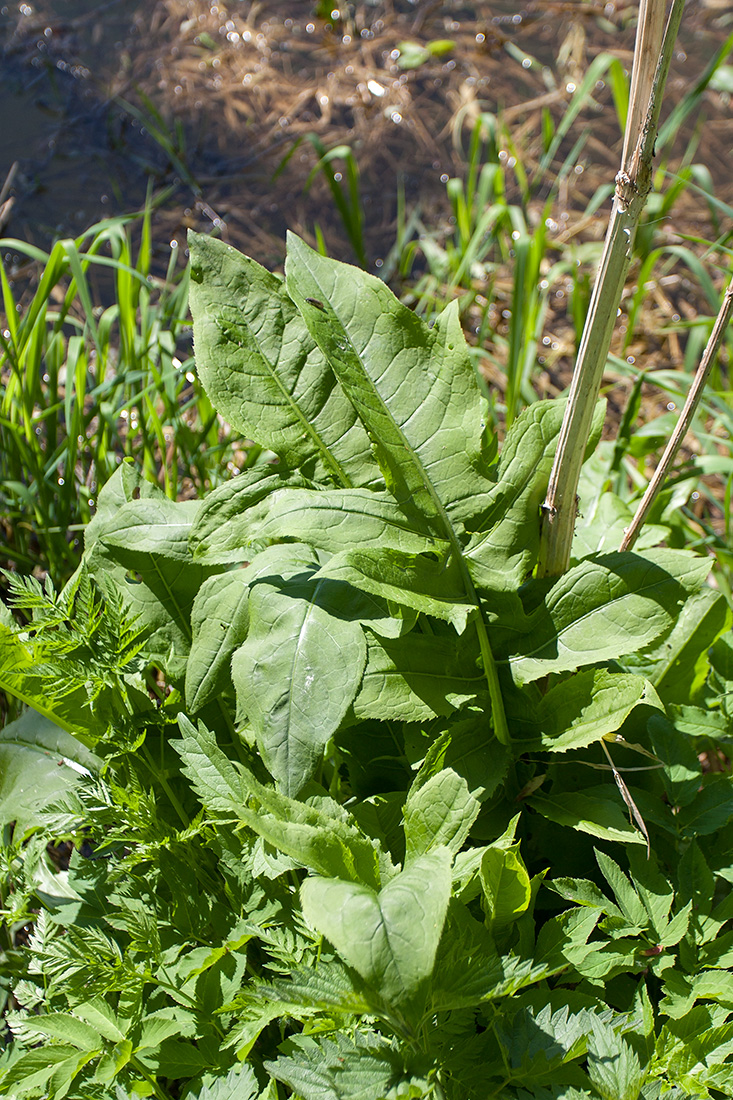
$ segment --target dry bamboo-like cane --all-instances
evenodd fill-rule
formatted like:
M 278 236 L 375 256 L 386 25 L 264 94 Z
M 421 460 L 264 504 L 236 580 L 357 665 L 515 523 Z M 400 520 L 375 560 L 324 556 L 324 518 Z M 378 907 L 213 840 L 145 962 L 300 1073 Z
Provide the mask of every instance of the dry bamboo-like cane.
M 635 99 L 630 102 L 627 123 L 623 166 L 617 177 L 613 208 L 603 252 L 579 349 L 555 459 L 543 508 L 538 576 L 552 576 L 564 573 L 569 562 L 577 508 L 576 499 L 578 481 L 625 280 L 631 256 L 636 228 L 651 186 L 653 153 L 663 92 L 685 0 L 674 0 L 662 39 L 661 51 L 653 58 L 651 51 L 658 39 L 664 16 L 664 0 L 642 0 L 642 13 L 648 21 L 655 21 L 646 33 L 641 25 L 637 35 L 632 83 Z M 635 134 L 631 127 L 640 116 L 645 120 Z M 651 87 L 646 104 L 639 98 Z M 626 157 L 633 141 L 633 152 Z
M 632 548 L 658 494 L 663 484 L 692 421 L 733 312 L 733 278 L 731 278 L 713 328 L 696 373 L 693 383 L 674 431 L 668 443 L 662 458 L 646 490 L 630 525 L 625 531 L 620 550 L 628 550 Z
M 631 176 L 630 159 L 634 150 L 631 141 L 636 141 L 643 127 L 651 95 L 654 76 L 661 50 L 663 35 L 666 0 L 640 0 L 636 46 L 630 86 L 628 115 L 624 135 L 624 142 L 621 163 L 623 169 Z

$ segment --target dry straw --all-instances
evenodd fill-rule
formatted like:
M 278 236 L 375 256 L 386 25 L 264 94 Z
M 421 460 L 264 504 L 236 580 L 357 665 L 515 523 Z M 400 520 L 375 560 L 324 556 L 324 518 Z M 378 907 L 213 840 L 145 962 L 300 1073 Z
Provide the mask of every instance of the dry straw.
M 685 0 L 674 0 L 665 28 L 665 0 L 642 0 L 636 43 L 621 171 L 617 175 L 613 207 L 599 268 L 579 349 L 555 460 L 543 508 L 539 576 L 561 575 L 568 567 L 576 517 L 578 481 L 628 268 L 631 258 L 636 229 L 651 186 L 653 157 L 662 97 Z

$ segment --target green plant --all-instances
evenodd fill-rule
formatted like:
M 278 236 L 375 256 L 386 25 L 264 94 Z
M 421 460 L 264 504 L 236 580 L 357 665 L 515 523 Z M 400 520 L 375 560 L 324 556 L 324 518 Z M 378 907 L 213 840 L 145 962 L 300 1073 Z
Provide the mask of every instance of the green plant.
M 321 174 L 327 182 L 333 201 L 358 263 L 365 269 L 369 267 L 364 236 L 364 213 L 361 198 L 359 167 L 350 145 L 340 145 L 327 149 L 317 134 L 309 133 L 304 136 L 311 144 L 318 157 L 318 161 L 311 171 L 304 186 L 304 193 L 308 192 L 315 178 Z M 281 172 L 303 139 L 298 138 L 276 170 L 276 175 Z M 325 255 L 326 249 L 320 224 L 316 223 L 315 229 L 320 251 Z M 346 184 L 342 187 L 342 174 L 334 165 L 342 161 L 346 171 Z
M 563 401 L 537 402 L 514 421 L 499 452 L 453 304 L 429 328 L 372 276 L 321 256 L 291 237 L 284 283 L 222 242 L 193 235 L 191 296 L 199 373 L 216 408 L 272 456 L 196 501 L 174 502 L 125 462 L 103 489 L 76 576 L 61 590 L 9 575 L 9 610 L 0 617 L 0 684 L 77 739 L 92 756 L 54 792 L 55 803 L 24 812 L 22 786 L 12 774 L 3 905 L 20 920 L 41 905 L 27 946 L 6 935 L 12 1041 L 0 1057 L 0 1090 L 10 1097 L 250 1099 L 647 1100 L 729 1096 L 731 1085 L 731 782 L 716 764 L 729 742 L 733 675 L 731 613 L 726 598 L 704 584 L 710 563 L 687 551 L 658 548 L 668 528 L 645 527 L 634 552 L 614 552 L 631 512 L 610 489 L 583 512 L 569 572 L 557 579 L 536 579 L 542 504 L 562 420 Z M 75 837 L 69 870 L 42 878 L 37 855 L 45 838 Z M 3 751 L 43 738 L 27 719 L 4 736 Z
M 96 226 L 76 240 L 59 240 L 48 254 L 14 239 L 1 241 L 0 246 L 39 264 L 37 279 L 30 289 L 13 285 L 5 265 L 0 264 L 4 319 L 0 342 L 0 509 L 3 514 L 3 559 L 27 571 L 37 565 L 61 581 L 73 573 L 80 556 L 78 534 L 94 512 L 98 491 L 125 456 L 135 457 L 150 478 L 161 478 L 166 494 L 175 499 L 183 487 L 197 491 L 217 480 L 227 446 L 214 412 L 200 388 L 185 338 L 189 329 L 187 268 L 177 272 L 178 246 L 170 248 L 167 272 L 163 277 L 152 274 L 151 209 L 141 219 L 137 248 L 131 235 L 136 219 L 116 218 Z

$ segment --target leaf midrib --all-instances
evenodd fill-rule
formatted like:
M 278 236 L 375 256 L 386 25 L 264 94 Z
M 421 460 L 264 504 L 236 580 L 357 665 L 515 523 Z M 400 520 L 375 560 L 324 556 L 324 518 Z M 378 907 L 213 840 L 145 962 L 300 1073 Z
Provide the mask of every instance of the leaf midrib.
M 557 642 L 567 630 L 583 625 L 589 619 L 600 612 L 604 612 L 627 598 L 640 598 L 652 599 L 645 595 L 646 589 L 632 591 L 628 590 L 606 602 L 600 603 L 595 607 L 562 627 L 539 647 L 532 650 L 523 650 L 522 654 L 508 656 L 507 660 L 511 661 L 513 656 L 516 663 L 535 658 L 543 659 L 541 656 L 543 649 L 553 642 Z M 671 614 L 662 604 L 652 600 L 671 619 Z M 532 627 L 531 622 L 528 631 L 520 637 L 525 637 L 531 633 Z M 663 581 L 657 581 L 648 588 L 657 587 Z M 565 652 L 570 653 L 577 652 L 565 646 Z M 546 606 L 540 610 L 549 614 L 549 610 Z M 661 627 L 660 634 L 665 627 Z M 552 624 L 552 618 L 548 619 Z M 659 637 L 658 633 L 655 637 Z
M 310 421 L 303 413 L 293 395 L 287 390 L 274 365 L 264 350 L 261 342 L 246 319 L 242 318 L 237 322 L 245 328 L 269 374 L 284 399 L 284 403 L 289 407 L 294 414 L 298 422 L 313 442 L 317 451 L 324 459 L 326 466 L 330 468 L 342 485 L 347 488 L 353 487 L 351 481 Z M 229 338 L 217 316 L 215 323 L 225 341 Z M 290 299 L 286 298 L 287 303 L 292 304 Z M 284 317 L 284 327 L 288 325 Z M 327 369 L 331 368 L 326 364 Z
M 385 417 L 397 433 L 412 466 L 435 508 L 459 567 L 467 595 L 478 611 L 476 626 L 491 701 L 496 736 L 504 743 L 509 743 L 509 734 L 496 665 L 491 648 L 482 606 L 475 588 L 456 532 L 444 506 L 419 456 L 407 439 L 378 390 L 375 383 L 355 347 L 341 316 L 331 301 L 333 295 L 332 288 L 323 287 L 318 276 L 303 257 L 303 263 L 337 320 L 348 347 L 360 366 L 363 379 L 368 383 L 370 394 L 375 395 Z M 337 371 L 332 367 L 339 383 L 343 385 Z M 347 387 L 344 392 L 350 397 Z

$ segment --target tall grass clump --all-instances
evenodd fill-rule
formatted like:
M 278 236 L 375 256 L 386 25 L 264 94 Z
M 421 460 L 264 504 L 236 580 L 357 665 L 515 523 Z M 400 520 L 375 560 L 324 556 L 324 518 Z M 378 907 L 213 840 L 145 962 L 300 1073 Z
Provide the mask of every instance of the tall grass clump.
M 171 242 L 167 267 L 155 274 L 150 211 L 139 219 L 117 218 L 96 225 L 79 238 L 57 241 L 48 253 L 13 238 L 0 241 L 4 259 L 0 265 L 4 319 L 0 336 L 0 510 L 3 516 L 3 559 L 26 572 L 38 566 L 60 577 L 70 574 L 79 559 L 79 534 L 94 513 L 98 491 L 125 457 L 134 459 L 172 500 L 181 494 L 194 496 L 219 479 L 231 451 L 222 440 L 222 427 L 197 380 L 191 354 L 187 267 L 179 262 L 177 241 Z

